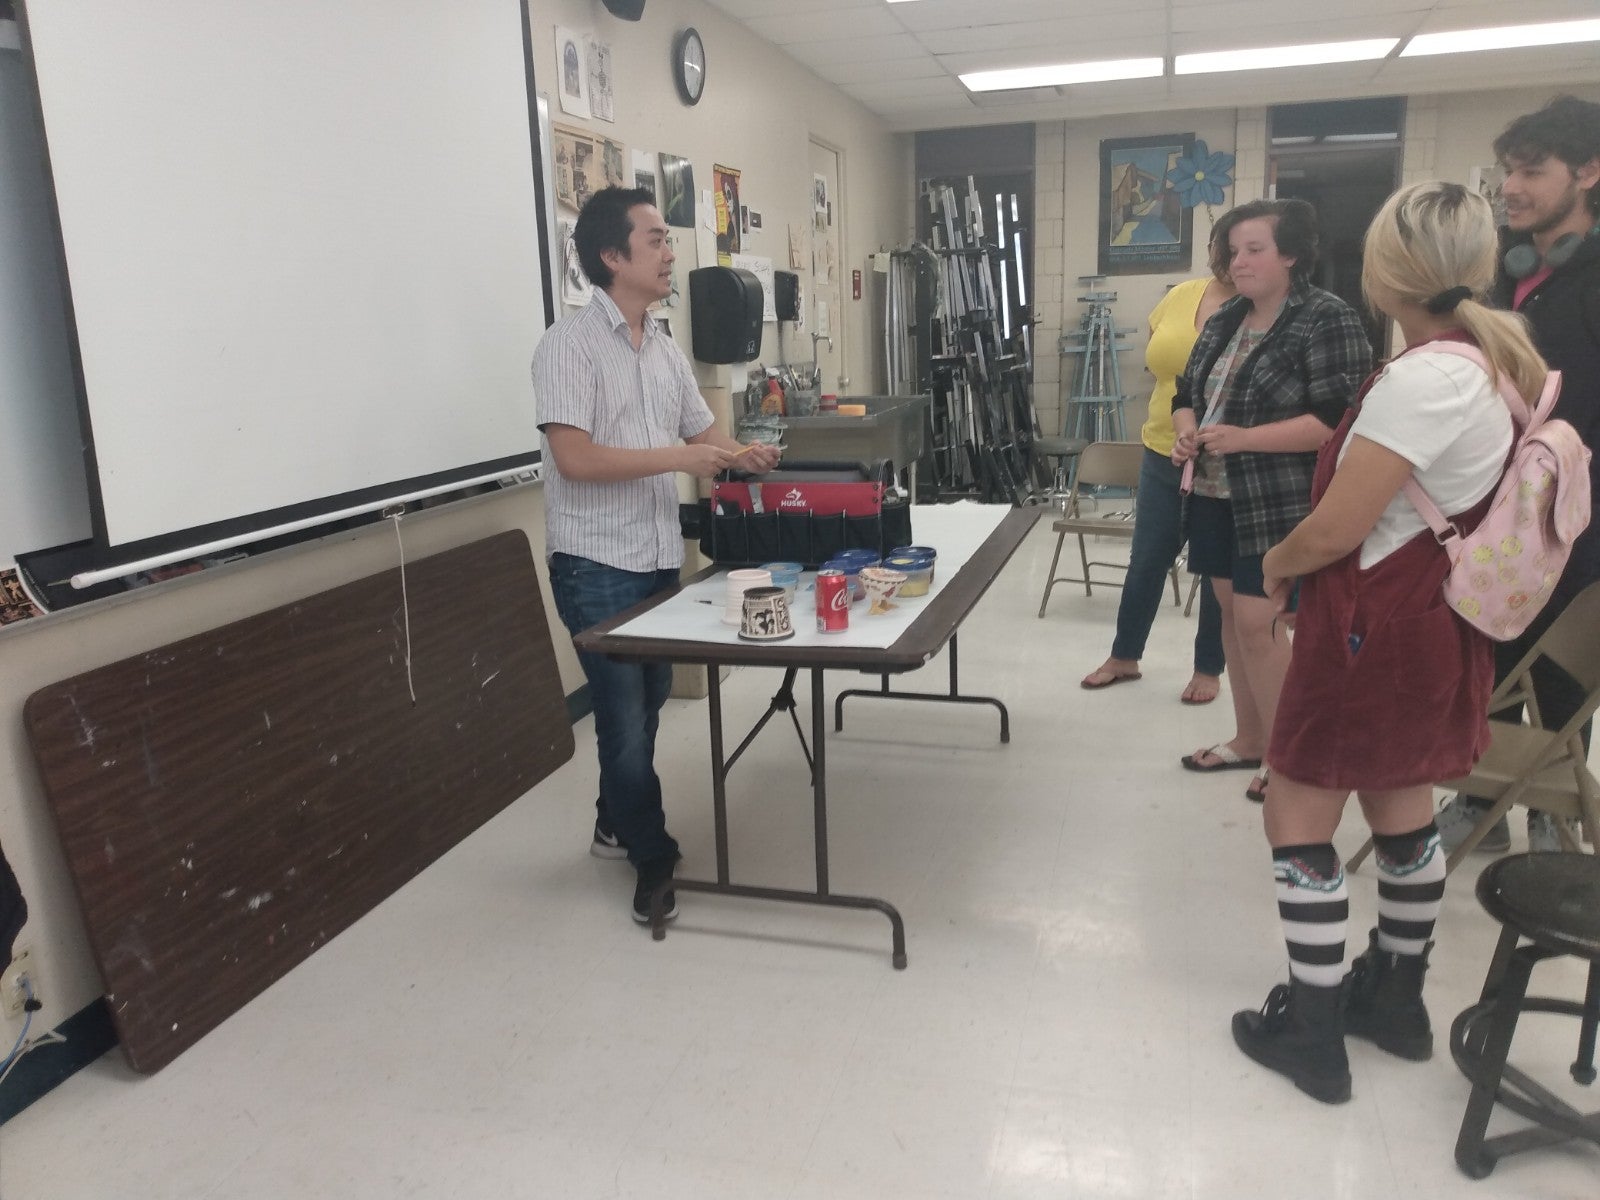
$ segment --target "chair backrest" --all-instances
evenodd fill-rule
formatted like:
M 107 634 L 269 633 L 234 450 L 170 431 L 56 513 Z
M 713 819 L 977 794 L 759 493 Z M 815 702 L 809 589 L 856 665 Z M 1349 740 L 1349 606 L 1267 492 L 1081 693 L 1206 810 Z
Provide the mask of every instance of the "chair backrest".
M 1570 675 L 1591 697 L 1600 687 L 1600 582 L 1594 582 L 1583 589 L 1568 605 L 1539 639 L 1534 649 L 1554 662 Z
M 1089 444 L 1080 456 L 1074 481 L 1080 486 L 1105 486 L 1137 488 L 1145 448 L 1138 442 L 1099 441 Z

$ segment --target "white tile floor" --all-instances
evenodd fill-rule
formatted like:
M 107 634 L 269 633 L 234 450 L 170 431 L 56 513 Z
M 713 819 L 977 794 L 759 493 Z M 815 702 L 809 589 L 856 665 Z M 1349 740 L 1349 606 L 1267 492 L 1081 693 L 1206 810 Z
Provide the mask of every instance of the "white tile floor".
M 881 917 L 684 895 L 682 916 L 662 945 L 628 919 L 632 872 L 585 855 L 596 767 L 588 721 L 574 761 L 161 1073 L 139 1078 L 113 1052 L 0 1129 L 0 1196 L 8 1200 L 220 1200 L 415 1197 L 702 1200 L 1026 1200 L 1033 1197 L 1246 1198 L 1294 1194 L 1591 1198 L 1600 1193 L 1600 1150 L 1559 1148 L 1510 1159 L 1481 1184 L 1459 1175 L 1450 1156 L 1467 1089 L 1445 1052 L 1418 1066 L 1353 1042 L 1354 1102 L 1327 1109 L 1246 1061 L 1230 1043 L 1229 1013 L 1258 1003 L 1284 970 L 1259 809 L 1242 799 L 1243 775 L 1194 776 L 1177 769 L 1178 755 L 1230 732 L 1227 705 L 1180 707 L 1194 622 L 1164 608 L 1139 683 L 1086 694 L 1076 681 L 1107 652 L 1118 592 L 1059 589 L 1046 620 L 1034 619 L 1052 539 L 1039 528 L 963 630 L 962 682 L 1010 703 L 1014 741 L 1001 747 L 991 713 L 960 707 L 849 702 L 846 733 L 830 738 L 833 887 L 889 898 L 907 918 L 910 969 L 892 972 Z M 774 724 L 735 771 L 731 799 L 736 880 L 808 886 L 810 803 L 792 732 Z M 689 874 L 713 870 L 703 703 L 672 702 L 663 720 L 661 766 Z M 1448 895 L 1427 995 L 1438 1026 L 1474 999 L 1495 934 L 1462 872 Z M 1519 1036 L 1520 1060 L 1587 1110 L 1597 1102 L 1567 1078 L 1577 1027 L 1565 1018 L 1529 1018 Z M 760 711 L 778 676 L 743 670 L 728 685 L 729 713 Z M 1376 909 L 1370 868 L 1353 880 L 1353 940 L 1362 941 Z M 1582 973 L 1566 962 L 1543 968 L 1541 991 L 1579 997 Z M 1347 853 L 1365 836 L 1353 815 L 1339 839 Z M 920 684 L 942 688 L 942 659 Z

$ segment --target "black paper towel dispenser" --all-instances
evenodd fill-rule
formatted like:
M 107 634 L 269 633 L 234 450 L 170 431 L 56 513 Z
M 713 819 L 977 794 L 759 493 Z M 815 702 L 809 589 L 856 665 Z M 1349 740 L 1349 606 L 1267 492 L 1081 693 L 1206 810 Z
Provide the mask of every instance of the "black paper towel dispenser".
M 701 362 L 721 364 L 751 362 L 760 356 L 763 332 L 763 289 L 758 277 L 744 269 L 720 267 L 697 268 L 689 273 L 690 309 L 693 354 Z

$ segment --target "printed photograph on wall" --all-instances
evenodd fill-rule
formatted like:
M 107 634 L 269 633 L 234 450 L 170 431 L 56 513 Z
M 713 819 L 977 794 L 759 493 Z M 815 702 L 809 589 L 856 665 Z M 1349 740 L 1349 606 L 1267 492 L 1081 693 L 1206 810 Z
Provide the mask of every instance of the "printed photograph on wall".
M 563 265 L 561 287 L 561 298 L 563 303 L 572 308 L 580 308 L 588 303 L 592 295 L 592 285 L 581 265 L 573 237 L 575 221 L 562 218 L 558 223 L 563 252 Z
M 1100 144 L 1100 228 L 1098 270 L 1101 275 L 1153 274 L 1186 271 L 1191 268 L 1193 209 L 1187 206 L 1169 177 L 1181 159 L 1192 157 L 1193 133 L 1140 138 L 1103 140 Z
M 634 150 L 631 154 L 633 173 L 633 186 L 647 191 L 657 205 L 661 206 L 661 196 L 656 173 L 657 158 L 653 152 Z
M 659 157 L 662 179 L 661 209 L 669 226 L 684 228 L 694 227 L 695 219 L 695 195 L 692 165 L 687 159 L 662 152 Z
M 557 25 L 554 30 L 556 59 L 558 68 L 558 96 L 561 110 L 573 117 L 587 120 L 591 115 L 587 56 L 584 36 Z
M 612 61 L 612 47 L 607 43 L 589 41 L 588 46 L 589 97 L 593 118 L 614 123 L 614 101 Z
M 731 266 L 731 256 L 741 252 L 742 246 L 739 211 L 739 188 L 740 172 L 716 163 L 713 167 L 713 202 L 716 212 L 716 247 L 719 266 Z
M 1489 201 L 1494 212 L 1497 227 L 1504 226 L 1506 222 L 1505 202 L 1502 192 L 1505 175 L 1505 168 L 1497 164 L 1488 166 L 1474 166 L 1469 169 L 1468 189 L 1476 192 Z
M 560 205 L 579 211 L 594 192 L 605 186 L 629 186 L 625 147 L 620 143 L 582 129 L 557 124 L 552 126 L 552 156 L 557 201 Z

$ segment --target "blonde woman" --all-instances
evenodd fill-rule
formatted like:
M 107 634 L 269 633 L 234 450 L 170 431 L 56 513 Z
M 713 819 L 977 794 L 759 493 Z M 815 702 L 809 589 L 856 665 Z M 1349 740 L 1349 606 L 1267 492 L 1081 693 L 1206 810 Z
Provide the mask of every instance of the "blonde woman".
M 1351 1090 L 1343 1033 L 1365 1037 L 1399 1057 L 1420 1060 L 1431 1055 L 1432 1033 L 1421 993 L 1446 867 L 1432 813 L 1432 781 L 1467 773 L 1487 743 L 1486 706 L 1494 672 L 1492 644 L 1448 610 L 1440 595 L 1448 559 L 1400 488 L 1413 475 L 1441 510 L 1469 529 L 1481 519 L 1503 472 L 1513 440 L 1512 417 L 1497 387 L 1503 378 L 1523 397 L 1537 397 L 1547 372 L 1518 318 L 1484 306 L 1497 261 L 1497 239 L 1489 203 L 1458 184 L 1422 183 L 1401 190 L 1385 203 L 1367 233 L 1362 286 L 1370 304 L 1399 324 L 1407 350 L 1366 383 L 1351 412 L 1318 457 L 1311 514 L 1264 557 L 1267 596 L 1282 606 L 1297 578 L 1301 587 L 1293 655 L 1268 749 L 1274 772 L 1264 814 L 1289 956 L 1290 984 L 1275 986 L 1262 1010 L 1235 1014 L 1232 1033 L 1243 1052 L 1325 1103 L 1346 1100 Z M 1348 904 L 1343 867 L 1330 840 L 1353 790 L 1374 833 L 1379 877 L 1378 926 L 1347 976 L 1343 970 Z M 1428 349 L 1442 339 L 1475 344 L 1490 364 L 1488 372 L 1465 358 Z

